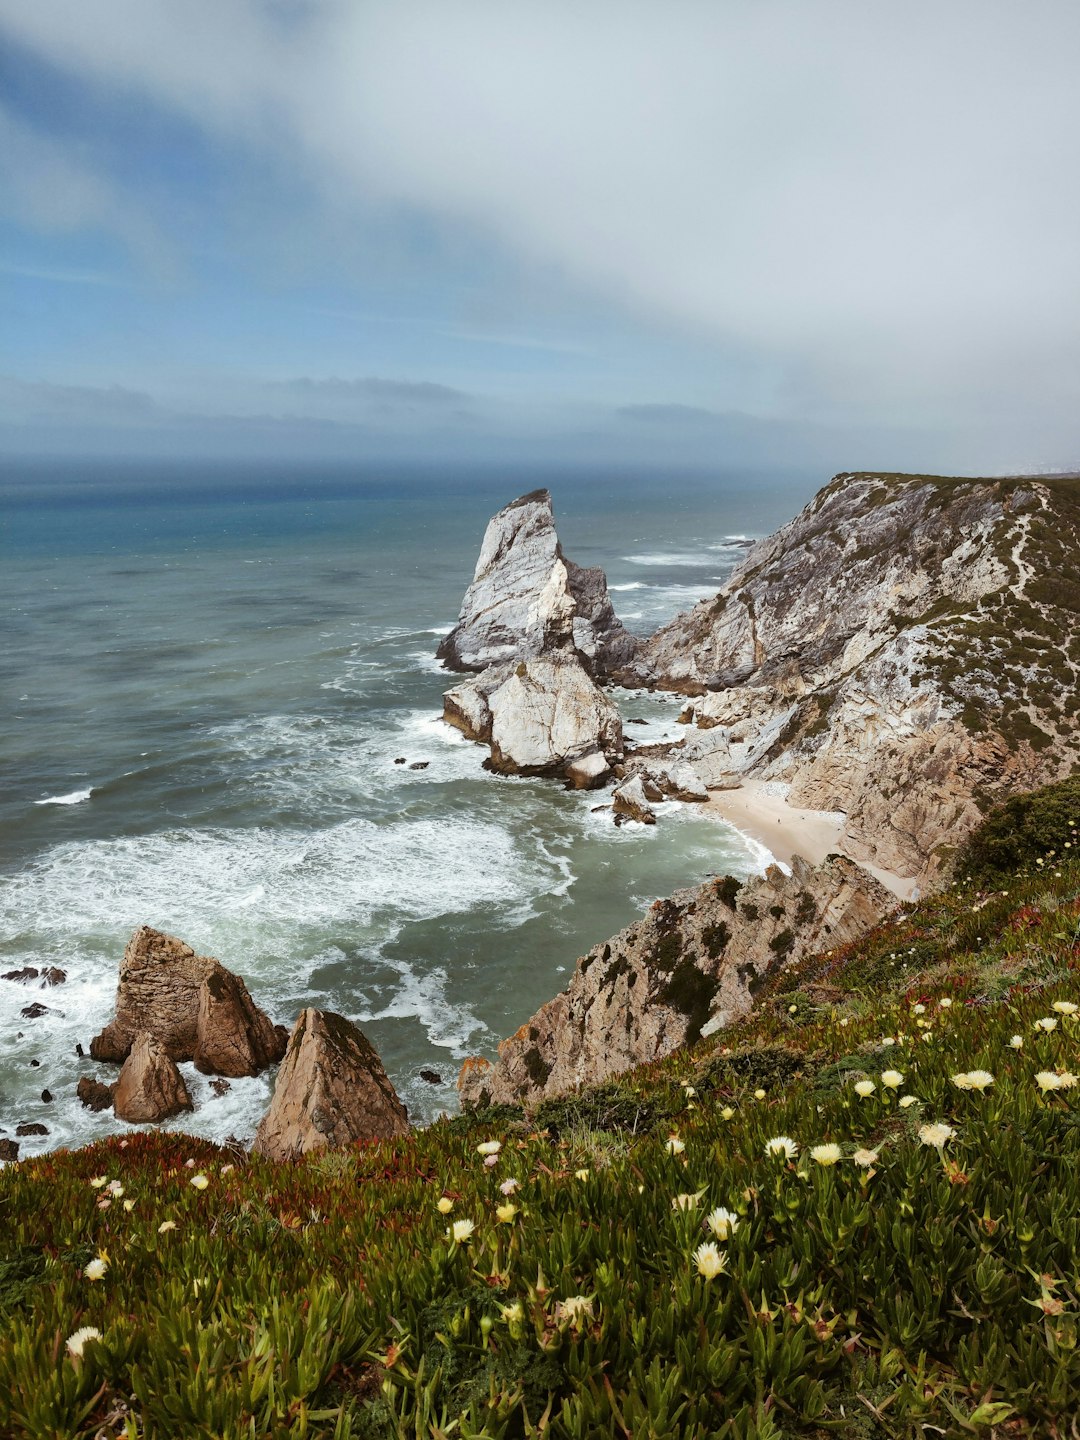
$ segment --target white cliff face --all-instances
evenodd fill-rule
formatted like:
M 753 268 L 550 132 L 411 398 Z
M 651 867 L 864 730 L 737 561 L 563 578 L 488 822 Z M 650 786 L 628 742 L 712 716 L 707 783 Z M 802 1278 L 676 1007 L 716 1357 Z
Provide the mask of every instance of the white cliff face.
M 457 625 L 441 644 L 436 655 L 451 669 L 481 671 L 492 665 L 566 652 L 574 653 L 592 674 L 603 675 L 631 659 L 637 643 L 614 616 L 602 570 L 580 568 L 563 557 L 557 536 L 549 491 L 537 490 L 512 502 L 493 517 L 485 532 L 472 583 L 466 593 Z
M 1075 699 L 1080 672 L 1080 600 L 1073 580 L 1080 558 L 1080 484 L 1074 481 L 954 481 L 931 477 L 845 475 L 836 477 L 793 522 L 756 546 L 717 596 L 671 622 L 641 646 L 633 666 L 642 682 L 693 696 L 682 718 L 695 726 L 681 749 L 710 786 L 733 784 L 748 775 L 785 782 L 794 805 L 846 813 L 845 847 L 851 855 L 927 880 L 979 819 L 978 799 L 1059 779 L 1080 760 Z

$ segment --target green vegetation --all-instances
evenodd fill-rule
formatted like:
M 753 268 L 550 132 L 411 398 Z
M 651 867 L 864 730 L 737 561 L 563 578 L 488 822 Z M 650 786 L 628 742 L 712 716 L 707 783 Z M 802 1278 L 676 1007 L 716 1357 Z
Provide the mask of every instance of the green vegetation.
M 545 1103 L 534 1115 L 494 1105 L 408 1137 L 279 1167 L 181 1135 L 136 1133 L 73 1153 L 56 1153 L 0 1171 L 0 1436 L 15 1437 L 321 1437 L 611 1437 L 743 1440 L 1068 1436 L 1080 1406 L 1080 1083 L 1080 844 L 1075 783 L 995 813 L 962 858 L 978 879 L 934 896 L 856 944 L 798 961 L 762 987 L 754 1016 L 684 1052 L 585 1094 Z

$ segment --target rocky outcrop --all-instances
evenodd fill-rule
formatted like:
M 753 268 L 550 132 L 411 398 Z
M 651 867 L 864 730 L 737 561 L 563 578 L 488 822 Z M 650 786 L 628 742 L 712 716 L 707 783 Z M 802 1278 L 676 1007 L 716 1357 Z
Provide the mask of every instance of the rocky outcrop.
M 683 717 L 694 727 L 682 751 L 709 785 L 731 785 L 744 775 L 785 783 L 793 806 L 846 813 L 845 851 L 856 857 L 926 882 L 973 828 L 987 799 L 1062 778 L 1080 762 L 1080 587 L 1074 579 L 1080 554 L 1080 482 L 1064 478 L 957 480 L 923 476 L 848 474 L 836 477 L 790 524 L 754 547 L 718 595 L 671 622 L 640 647 L 630 668 L 641 682 L 694 696 Z
M 141 1032 L 135 1038 L 122 1068 L 113 1095 L 114 1110 L 118 1117 L 131 1123 L 157 1123 L 194 1108 L 189 1093 L 176 1065 L 162 1042 L 147 1032 Z
M 94 1059 L 119 1063 L 128 1057 L 135 1037 L 143 1031 L 159 1042 L 172 1060 L 195 1060 L 201 1070 L 214 1074 L 216 1065 L 228 1066 L 219 1073 L 252 1076 L 281 1058 L 285 1048 L 286 1032 L 275 1026 L 253 1001 L 243 981 L 212 958 L 200 956 L 185 942 L 144 925 L 135 932 L 126 948 L 120 967 L 115 1017 L 91 1043 L 90 1052 Z
M 539 1100 L 603 1081 L 638 1064 L 658 1059 L 747 1014 L 762 983 L 773 971 L 804 956 L 857 939 L 895 907 L 896 901 L 867 873 L 847 858 L 832 856 L 816 869 L 796 857 L 789 877 L 776 866 L 744 885 L 726 877 L 656 902 L 645 917 L 580 959 L 569 987 L 542 1008 L 513 1036 L 500 1044 L 496 1063 L 472 1059 L 463 1066 L 458 1084 L 463 1105 L 497 1102 L 536 1104 Z
M 289 1039 L 285 1057 L 278 1073 L 271 1106 L 258 1127 L 253 1152 L 276 1161 L 294 1159 L 313 1150 L 345 1146 L 357 1140 L 391 1138 L 408 1132 L 408 1114 L 395 1091 L 376 1052 L 358 1028 L 340 1015 L 311 1008 L 303 1010 Z
M 77 1097 L 83 1106 L 95 1113 L 112 1108 L 116 1084 L 104 1084 L 93 1077 L 85 1076 L 80 1078 L 77 1087 Z
M 550 493 L 539 489 L 512 502 L 494 516 L 487 526 L 472 582 L 465 595 L 458 623 L 438 648 L 437 655 L 450 669 L 482 671 L 493 665 L 562 653 L 573 653 L 592 675 L 602 676 L 625 666 L 634 654 L 636 642 L 614 615 L 602 569 L 582 569 L 563 556 L 555 528 Z
M 612 808 L 614 816 L 632 820 L 647 825 L 653 825 L 657 822 L 655 812 L 650 807 L 641 776 L 637 775 L 630 779 L 626 780 L 612 791 Z
M 444 718 L 472 739 L 490 744 L 490 768 L 501 774 L 566 775 L 574 784 L 584 772 L 592 785 L 601 782 L 624 750 L 619 710 L 597 686 L 573 653 L 561 653 L 490 669 L 450 690 L 444 698 Z

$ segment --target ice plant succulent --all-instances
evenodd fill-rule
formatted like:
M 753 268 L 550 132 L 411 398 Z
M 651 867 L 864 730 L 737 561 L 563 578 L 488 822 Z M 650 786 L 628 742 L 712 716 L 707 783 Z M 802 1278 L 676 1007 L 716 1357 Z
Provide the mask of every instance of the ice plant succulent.
M 927 1146 L 940 1149 L 957 1134 L 953 1127 L 944 1122 L 927 1123 L 919 1128 L 918 1134 L 920 1141 Z
M 904 1077 L 903 1073 L 896 1070 L 891 1069 L 882 1072 L 881 1078 L 883 1085 L 891 1089 L 896 1089 L 903 1083 Z
M 102 1281 L 109 1267 L 108 1257 L 103 1253 L 90 1260 L 83 1270 L 84 1277 L 93 1282 Z
M 445 1232 L 455 1245 L 466 1243 L 475 1232 L 475 1223 L 470 1219 L 461 1219 L 453 1222 L 451 1227 Z
M 828 1167 L 835 1165 L 841 1158 L 842 1153 L 840 1145 L 834 1143 L 825 1143 L 812 1148 L 810 1152 L 811 1159 L 821 1166 Z
M 876 1087 L 875 1082 L 869 1079 L 865 1079 L 855 1083 L 854 1088 L 856 1094 L 863 1098 L 867 1098 L 874 1094 Z
M 798 1144 L 788 1136 L 777 1136 L 768 1140 L 765 1145 L 765 1156 L 780 1156 L 789 1160 L 795 1157 L 798 1152 Z
M 91 1325 L 79 1328 L 67 1338 L 66 1347 L 68 1353 L 74 1360 L 82 1357 L 86 1344 L 92 1341 L 103 1339 L 101 1331 Z
M 716 1207 L 707 1215 L 705 1223 L 716 1239 L 725 1242 L 731 1238 L 739 1227 L 739 1217 L 733 1212 L 724 1207 Z
M 726 1256 L 714 1242 L 703 1242 L 694 1252 L 694 1260 L 699 1274 L 707 1281 L 714 1278 L 725 1270 L 727 1263 Z

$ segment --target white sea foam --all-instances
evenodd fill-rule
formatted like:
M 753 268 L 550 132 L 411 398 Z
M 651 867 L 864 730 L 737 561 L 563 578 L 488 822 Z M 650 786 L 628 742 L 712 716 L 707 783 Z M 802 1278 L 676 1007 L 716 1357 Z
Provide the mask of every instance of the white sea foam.
M 89 800 L 94 790 L 94 786 L 70 792 L 63 795 L 46 797 L 33 802 L 37 806 L 50 805 L 70 806 L 78 804 Z
M 608 589 L 612 592 L 626 592 L 649 588 L 645 582 L 636 581 L 620 584 L 609 584 Z
M 702 552 L 666 552 L 644 553 L 622 557 L 625 562 L 650 567 L 668 567 L 672 568 L 715 565 L 715 554 L 710 551 Z

